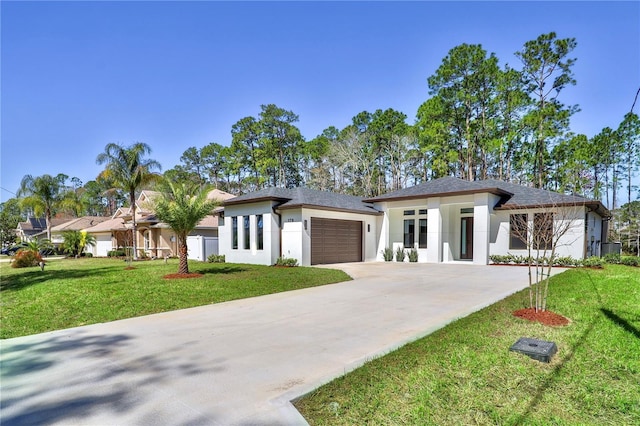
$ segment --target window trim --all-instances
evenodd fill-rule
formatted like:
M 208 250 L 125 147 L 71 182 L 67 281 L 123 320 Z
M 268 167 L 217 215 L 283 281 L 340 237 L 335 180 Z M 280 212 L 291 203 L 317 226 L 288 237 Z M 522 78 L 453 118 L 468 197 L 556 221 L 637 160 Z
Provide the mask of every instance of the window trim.
M 256 236 L 257 250 L 263 250 L 264 248 L 264 216 L 261 214 L 257 215 L 256 216 Z
M 415 219 L 405 219 L 403 223 L 403 244 L 405 248 L 414 248 L 415 244 Z M 407 225 L 409 225 L 409 230 L 407 230 Z
M 233 215 L 232 220 L 232 236 L 231 241 L 233 250 L 237 250 L 238 248 L 238 217 Z
M 528 222 L 528 213 L 514 213 L 509 215 L 509 249 L 514 250 L 522 250 L 527 248 L 527 241 L 529 237 Z M 516 218 L 516 216 L 525 217 L 524 226 L 524 231 L 526 234 L 524 242 L 518 236 L 514 235 L 514 225 Z M 518 245 L 514 244 L 514 242 L 518 242 Z M 523 247 L 519 247 L 520 244 Z

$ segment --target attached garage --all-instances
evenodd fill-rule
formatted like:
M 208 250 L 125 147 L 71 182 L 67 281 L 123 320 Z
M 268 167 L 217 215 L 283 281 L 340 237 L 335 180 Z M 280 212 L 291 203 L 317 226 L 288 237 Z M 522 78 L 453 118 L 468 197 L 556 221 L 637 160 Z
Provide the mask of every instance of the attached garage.
M 311 264 L 326 264 L 350 262 L 360 262 L 363 260 L 362 251 L 362 230 L 363 226 L 361 221 L 331 219 L 311 217 Z

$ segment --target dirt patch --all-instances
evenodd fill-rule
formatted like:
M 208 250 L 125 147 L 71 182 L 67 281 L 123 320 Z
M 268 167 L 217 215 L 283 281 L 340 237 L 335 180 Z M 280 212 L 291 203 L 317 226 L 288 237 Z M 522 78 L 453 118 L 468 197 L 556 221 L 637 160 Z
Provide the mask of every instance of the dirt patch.
M 128 266 L 123 269 L 128 270 L 132 270 L 136 269 L 136 268 L 132 266 Z
M 199 273 L 193 273 L 183 274 L 176 273 L 172 274 L 168 274 L 162 277 L 165 279 L 180 279 L 195 278 L 199 278 L 203 276 L 203 274 Z
M 513 312 L 514 316 L 528 320 L 534 322 L 538 322 L 548 326 L 565 326 L 569 324 L 570 320 L 563 316 L 550 311 L 537 311 L 532 308 L 527 308 L 525 309 L 521 309 Z

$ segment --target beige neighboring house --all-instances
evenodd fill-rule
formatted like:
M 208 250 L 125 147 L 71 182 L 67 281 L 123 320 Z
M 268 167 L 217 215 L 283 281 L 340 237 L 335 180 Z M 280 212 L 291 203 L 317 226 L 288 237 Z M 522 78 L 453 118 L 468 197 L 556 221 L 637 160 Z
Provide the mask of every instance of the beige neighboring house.
M 177 255 L 177 240 L 175 234 L 167 224 L 160 222 L 153 211 L 153 198 L 160 196 L 159 192 L 144 190 L 136 200 L 136 244 L 139 256 L 157 258 Z M 96 237 L 96 245 L 93 249 L 93 256 L 107 256 L 108 252 L 119 248 L 132 247 L 133 243 L 131 236 L 132 224 L 131 208 L 119 208 L 111 219 L 84 230 Z M 218 215 L 223 208 L 219 208 L 203 219 L 189 236 L 190 248 L 190 258 L 205 260 L 207 255 L 217 253 L 218 243 Z M 222 202 L 234 197 L 233 195 L 217 189 L 210 191 L 207 198 L 216 199 Z
M 85 216 L 72 219 L 52 227 L 51 232 L 51 241 L 56 248 L 60 247 L 64 241 L 63 234 L 66 231 L 81 231 L 97 225 L 110 219 L 109 217 L 91 216 Z M 90 246 L 85 249 L 90 251 Z

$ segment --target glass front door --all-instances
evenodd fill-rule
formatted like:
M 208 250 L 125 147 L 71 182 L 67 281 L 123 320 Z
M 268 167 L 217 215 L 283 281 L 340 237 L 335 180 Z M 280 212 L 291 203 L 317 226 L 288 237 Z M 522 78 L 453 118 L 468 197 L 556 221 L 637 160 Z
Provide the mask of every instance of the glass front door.
M 468 260 L 473 258 L 473 217 L 462 217 L 461 220 L 461 246 L 460 259 Z

